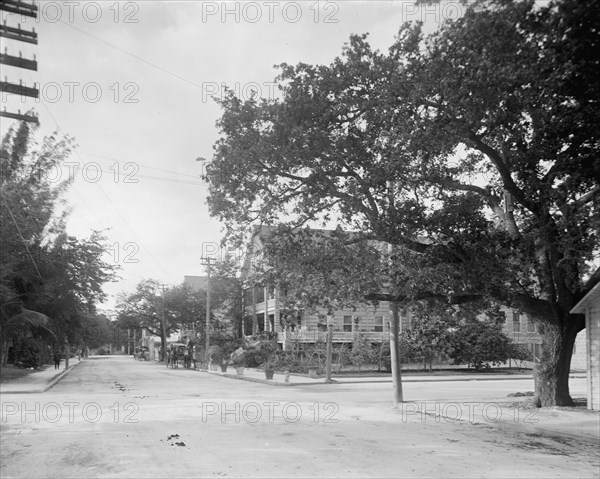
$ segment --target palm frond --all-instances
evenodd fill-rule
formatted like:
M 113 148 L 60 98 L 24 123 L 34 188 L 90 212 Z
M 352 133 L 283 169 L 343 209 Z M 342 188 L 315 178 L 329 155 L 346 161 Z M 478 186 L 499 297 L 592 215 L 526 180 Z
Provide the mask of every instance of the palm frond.
M 13 316 L 6 321 L 0 324 L 0 337 L 6 339 L 34 330 L 40 330 L 41 332 L 55 336 L 54 332 L 50 329 L 48 327 L 50 320 L 45 314 L 23 308 L 20 313 Z

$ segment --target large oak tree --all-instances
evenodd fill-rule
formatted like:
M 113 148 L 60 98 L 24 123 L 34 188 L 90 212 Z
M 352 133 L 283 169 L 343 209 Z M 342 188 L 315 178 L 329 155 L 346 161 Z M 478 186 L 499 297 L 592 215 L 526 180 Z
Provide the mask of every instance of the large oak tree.
M 598 253 L 600 179 L 600 80 L 599 1 L 562 0 L 539 7 L 532 1 L 477 1 L 462 18 L 444 23 L 434 34 L 426 37 L 420 24 L 403 25 L 388 52 L 372 51 L 365 35 L 351 37 L 341 56 L 328 65 L 280 65 L 281 99 L 240 100 L 230 93 L 221 102 L 224 112 L 219 122 L 221 133 L 209 171 L 211 213 L 225 222 L 229 238 L 240 237 L 249 224 L 285 222 L 295 226 L 322 220 L 393 245 L 394 272 L 387 290 L 365 292 L 368 298 L 392 300 L 438 298 L 456 304 L 484 297 L 530 314 L 544 340 L 536 396 L 540 405 L 571 405 L 567 376 L 575 337 L 584 327 L 583 317 L 568 312 L 600 279 L 600 271 L 591 266 Z

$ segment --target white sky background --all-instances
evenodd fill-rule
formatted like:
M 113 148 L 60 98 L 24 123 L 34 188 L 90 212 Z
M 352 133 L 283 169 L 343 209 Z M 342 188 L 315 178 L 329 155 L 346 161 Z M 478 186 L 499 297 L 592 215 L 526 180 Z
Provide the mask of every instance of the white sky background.
M 276 71 L 272 65 L 283 63 L 331 63 L 352 33 L 369 33 L 371 46 L 385 51 L 391 44 L 403 20 L 425 20 L 429 29 L 435 28 L 444 17 L 455 17 L 466 8 L 459 1 L 415 7 L 414 1 L 367 1 L 177 2 L 173 1 L 113 2 L 36 2 L 40 8 L 38 20 L 2 13 L 8 24 L 39 32 L 38 46 L 2 39 L 2 51 L 7 46 L 9 54 L 38 58 L 38 72 L 2 66 L 2 77 L 17 83 L 21 78 L 28 87 L 37 82 L 41 89 L 40 102 L 4 95 L 1 105 L 10 111 L 35 109 L 41 119 L 40 136 L 56 131 L 75 137 L 78 148 L 69 160 L 79 166 L 66 199 L 73 210 L 68 225 L 69 234 L 84 238 L 92 231 L 110 228 L 107 234 L 114 249 L 109 259 L 121 265 L 121 281 L 104 286 L 110 298 L 104 306 L 112 308 L 117 292 L 131 291 L 142 278 L 153 278 L 168 284 L 182 283 L 184 275 L 205 274 L 199 257 L 215 249 L 221 238 L 220 224 L 209 216 L 206 204 L 207 188 L 200 178 L 203 164 L 194 160 L 198 157 L 210 158 L 218 133 L 215 123 L 222 113 L 211 97 L 220 95 L 223 83 L 249 94 L 252 83 L 260 85 L 262 96 L 268 96 Z M 2 135 L 14 121 L 2 117 Z M 63 167 L 62 180 L 68 177 L 69 167 Z

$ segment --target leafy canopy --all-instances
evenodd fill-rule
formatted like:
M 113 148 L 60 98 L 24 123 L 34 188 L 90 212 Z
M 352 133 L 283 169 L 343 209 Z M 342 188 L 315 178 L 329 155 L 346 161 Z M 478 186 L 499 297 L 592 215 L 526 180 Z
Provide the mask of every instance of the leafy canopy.
M 433 34 L 425 38 L 420 24 L 403 25 L 388 52 L 372 51 L 365 35 L 354 35 L 331 65 L 281 64 L 278 78 L 283 98 L 239 100 L 232 92 L 222 100 L 221 136 L 209 172 L 211 213 L 223 220 L 230 240 L 240 240 L 252 224 L 285 223 L 296 226 L 322 221 L 400 247 L 395 282 L 411 289 L 415 295 L 427 292 L 454 300 L 486 296 L 555 322 L 600 278 L 589 266 L 598 251 L 599 147 L 600 124 L 598 58 L 598 28 L 593 29 L 589 13 L 597 3 L 566 0 L 537 8 L 532 1 L 479 1 L 460 19 L 446 22 Z M 419 256 L 407 256 L 406 251 L 417 251 Z

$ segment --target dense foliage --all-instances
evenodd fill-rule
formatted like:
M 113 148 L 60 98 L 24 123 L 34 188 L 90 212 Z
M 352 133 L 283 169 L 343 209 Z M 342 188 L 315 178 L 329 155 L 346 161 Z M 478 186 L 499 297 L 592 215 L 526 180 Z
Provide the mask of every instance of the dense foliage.
M 167 338 L 174 332 L 180 332 L 199 345 L 204 345 L 206 334 L 206 289 L 195 290 L 186 284 L 171 286 L 165 285 L 154 279 L 144 279 L 138 283 L 135 291 L 128 293 L 124 292 L 119 295 L 117 306 L 118 321 L 122 329 L 139 332 L 143 329 L 161 338 L 164 352 Z M 242 315 L 241 300 L 241 287 L 234 270 L 233 262 L 229 259 L 214 264 L 211 279 L 210 335 L 212 344 L 222 345 L 237 337 L 240 328 Z
M 2 227 L 0 234 L 1 255 L 0 262 L 0 347 L 2 351 L 2 364 L 6 363 L 9 344 L 13 343 L 20 352 L 22 344 L 29 344 L 22 338 L 34 336 L 45 341 L 46 345 L 58 348 L 70 346 L 87 347 L 102 327 L 103 319 L 98 313 L 96 307 L 105 297 L 102 286 L 105 282 L 114 280 L 116 267 L 103 260 L 107 247 L 102 232 L 95 231 L 87 238 L 77 238 L 68 234 L 66 227 L 67 212 L 62 202 L 68 183 L 52 181 L 75 146 L 70 138 L 47 137 L 38 145 L 35 139 L 35 130 L 30 124 L 22 123 L 7 133 L 0 146 L 0 216 Z M 37 354 L 33 348 L 25 355 Z
M 354 35 L 331 65 L 282 64 L 277 80 L 281 88 L 281 99 L 239 99 L 231 92 L 220 102 L 224 112 L 219 122 L 221 134 L 209 172 L 211 213 L 224 221 L 230 240 L 239 240 L 249 233 L 249 225 L 285 223 L 294 226 L 323 222 L 361 233 L 364 237 L 393 245 L 389 281 L 364 294 L 369 298 L 397 302 L 435 298 L 455 305 L 483 297 L 530 314 L 544 340 L 536 398 L 541 405 L 571 405 L 568 382 L 570 360 L 576 335 L 584 326 L 583 317 L 568 312 L 600 279 L 600 271 L 593 263 L 598 253 L 600 179 L 600 80 L 599 1 L 558 0 L 539 6 L 532 1 L 489 0 L 472 4 L 463 17 L 443 23 L 436 32 L 425 38 L 421 24 L 404 24 L 388 52 L 373 51 L 364 35 Z

